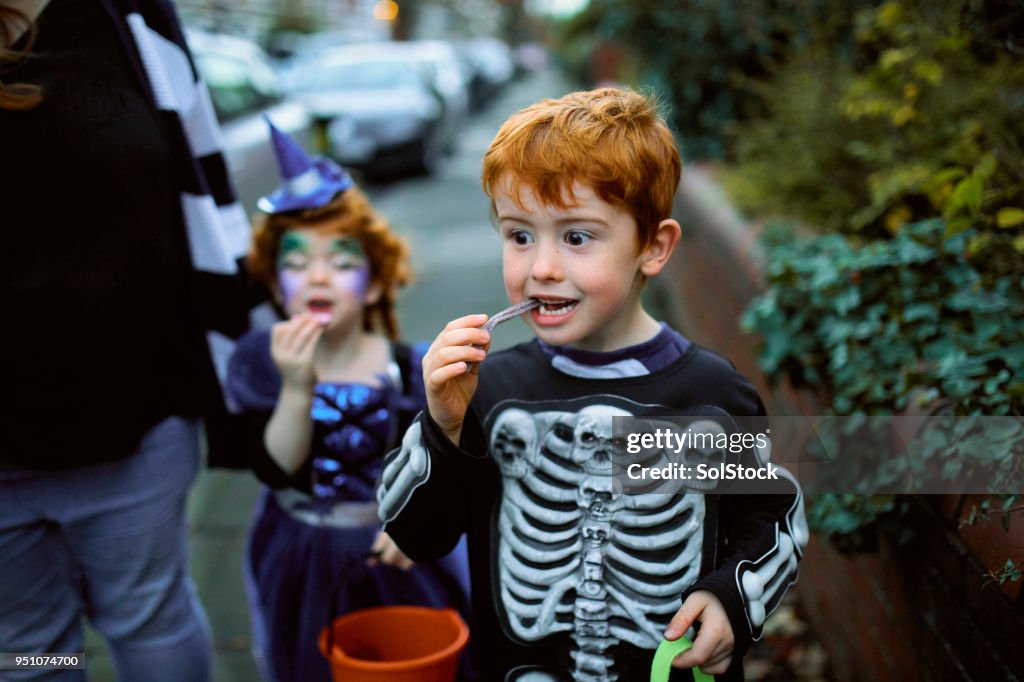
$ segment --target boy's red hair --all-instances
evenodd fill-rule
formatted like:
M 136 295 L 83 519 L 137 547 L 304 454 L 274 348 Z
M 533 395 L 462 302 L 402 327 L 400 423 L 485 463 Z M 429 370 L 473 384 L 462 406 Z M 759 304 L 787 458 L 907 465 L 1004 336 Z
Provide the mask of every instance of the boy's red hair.
M 500 183 L 511 182 L 514 200 L 519 204 L 520 198 L 514 193 L 523 185 L 528 185 L 545 204 L 567 209 L 574 181 L 587 185 L 604 201 L 629 211 L 638 225 L 638 241 L 641 249 L 649 245 L 660 222 L 671 216 L 673 198 L 680 178 L 681 160 L 673 135 L 658 112 L 656 99 L 629 90 L 614 88 L 601 88 L 591 91 L 571 93 L 559 99 L 545 99 L 514 114 L 504 123 L 484 157 L 482 179 L 484 191 L 493 199 L 498 191 L 509 189 Z
M 369 200 L 358 187 L 351 187 L 338 195 L 328 204 L 317 209 L 265 215 L 258 219 L 254 229 L 252 245 L 248 255 L 247 265 L 252 276 L 272 289 L 277 287 L 277 266 L 281 238 L 287 230 L 322 225 L 325 232 L 357 238 L 366 254 L 372 281 L 382 286 L 382 294 L 378 302 L 364 307 L 364 327 L 366 331 L 381 330 L 393 340 L 398 338 L 398 326 L 394 308 L 398 290 L 411 280 L 408 247 L 404 240 L 390 230 L 387 222 L 375 212 Z

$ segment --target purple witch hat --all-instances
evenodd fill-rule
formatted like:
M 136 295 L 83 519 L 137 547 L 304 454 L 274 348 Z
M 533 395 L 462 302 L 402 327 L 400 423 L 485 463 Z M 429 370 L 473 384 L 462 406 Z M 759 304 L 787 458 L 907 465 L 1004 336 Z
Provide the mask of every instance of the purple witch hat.
M 323 157 L 310 158 L 297 142 L 287 134 L 276 128 L 268 117 L 264 116 L 271 133 L 271 139 L 278 166 L 281 183 L 277 190 L 260 198 L 256 206 L 262 211 L 270 214 L 319 208 L 330 202 L 338 193 L 347 190 L 355 183 L 346 171 L 332 161 Z

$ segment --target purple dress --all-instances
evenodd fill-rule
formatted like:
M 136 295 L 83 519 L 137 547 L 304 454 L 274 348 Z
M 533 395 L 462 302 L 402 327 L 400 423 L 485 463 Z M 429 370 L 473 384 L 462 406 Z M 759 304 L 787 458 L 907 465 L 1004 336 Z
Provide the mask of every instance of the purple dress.
M 375 494 L 384 456 L 404 430 L 406 416 L 423 405 L 421 390 L 413 380 L 403 391 L 402 378 L 419 376 L 420 366 L 415 356 L 402 373 L 394 366 L 390 377 L 382 377 L 382 385 L 320 383 L 316 386 L 311 414 L 314 426 L 310 463 L 293 479 L 293 487 L 265 488 L 256 510 L 249 538 L 246 571 L 255 652 L 268 681 L 330 682 L 330 670 L 316 643 L 320 632 L 333 617 L 358 609 L 382 605 L 408 604 L 457 608 L 468 622 L 468 572 L 464 543 L 440 561 L 415 565 L 409 572 L 385 565 L 366 567 L 365 560 L 380 527 L 376 514 Z M 269 338 L 265 331 L 258 342 L 241 343 L 236 353 L 250 356 L 233 358 L 229 370 L 229 385 L 240 390 L 232 391 L 243 407 L 254 408 L 252 394 L 277 395 L 277 386 L 255 386 L 253 382 L 271 383 L 276 372 L 264 375 L 269 357 Z

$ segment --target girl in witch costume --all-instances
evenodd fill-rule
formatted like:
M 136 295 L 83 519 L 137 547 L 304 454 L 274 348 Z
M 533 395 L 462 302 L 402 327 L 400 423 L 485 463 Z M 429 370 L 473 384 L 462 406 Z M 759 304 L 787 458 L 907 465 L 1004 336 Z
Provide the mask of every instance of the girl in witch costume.
M 329 665 L 317 648 L 318 632 L 335 616 L 359 608 L 395 604 L 457 607 L 467 618 L 468 578 L 463 547 L 436 562 L 414 566 L 379 529 L 374 498 L 383 458 L 424 404 L 421 363 L 423 348 L 396 343 L 397 328 L 393 306 L 397 288 L 408 282 L 407 249 L 344 170 L 325 158 L 310 159 L 296 142 L 269 124 L 283 185 L 257 204 L 265 214 L 256 226 L 248 264 L 252 275 L 268 284 L 288 319 L 267 330 L 243 337 L 228 366 L 229 395 L 249 418 L 253 470 L 267 486 L 256 509 L 247 556 L 247 586 L 254 633 L 254 650 L 267 680 L 315 682 L 330 679 Z

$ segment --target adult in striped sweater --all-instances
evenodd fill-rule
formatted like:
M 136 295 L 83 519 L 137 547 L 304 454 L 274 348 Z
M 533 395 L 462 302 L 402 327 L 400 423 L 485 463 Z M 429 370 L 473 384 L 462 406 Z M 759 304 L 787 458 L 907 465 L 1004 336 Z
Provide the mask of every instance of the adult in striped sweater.
M 203 682 L 212 676 L 209 627 L 187 572 L 185 500 L 200 465 L 200 430 L 204 422 L 212 456 L 219 456 L 229 420 L 215 368 L 226 363 L 233 339 L 247 329 L 250 300 L 238 265 L 248 243 L 248 222 L 232 195 L 217 142 L 216 121 L 170 3 L 160 0 L 1 0 L 0 11 L 0 146 L 3 150 L 2 220 L 10 259 L 2 274 L 8 316 L 18 331 L 7 335 L 5 385 L 13 399 L 4 414 L 0 457 L 0 652 L 82 652 L 84 616 L 107 641 L 120 680 Z M 85 680 L 86 670 L 7 671 L 3 679 Z

